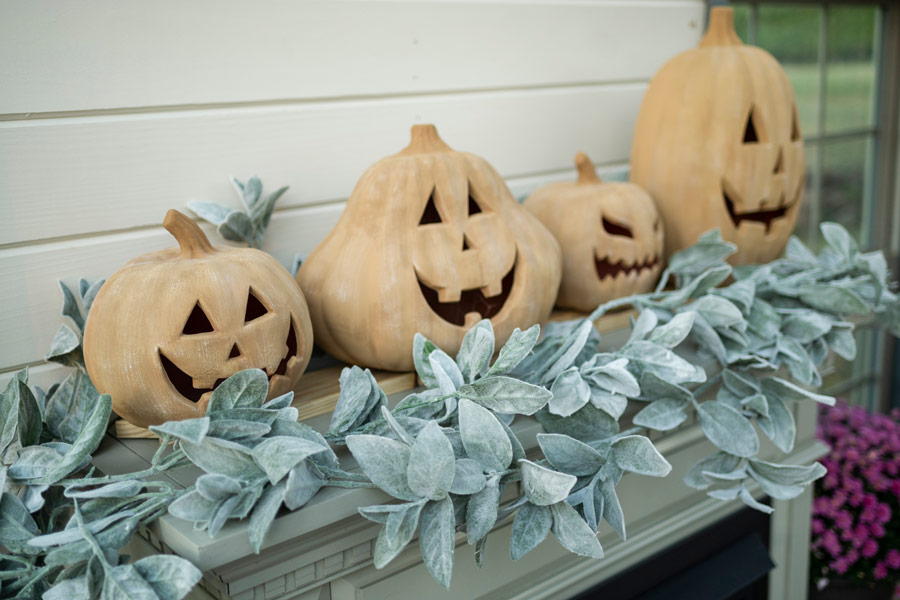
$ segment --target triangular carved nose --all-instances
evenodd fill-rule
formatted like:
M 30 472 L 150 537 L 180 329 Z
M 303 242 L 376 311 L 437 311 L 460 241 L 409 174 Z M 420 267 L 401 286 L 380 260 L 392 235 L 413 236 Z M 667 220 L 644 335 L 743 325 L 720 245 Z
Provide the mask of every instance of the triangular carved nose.
M 781 147 L 779 147 L 778 150 L 775 163 L 773 169 L 773 174 L 781 174 L 784 170 L 783 151 Z
M 241 354 L 241 353 L 236 343 L 235 343 L 232 348 L 229 355 L 229 359 L 236 358 L 242 355 Z
M 467 237 L 464 233 L 463 238 L 462 250 L 465 251 L 472 249 L 472 246 L 470 245 L 468 237 Z

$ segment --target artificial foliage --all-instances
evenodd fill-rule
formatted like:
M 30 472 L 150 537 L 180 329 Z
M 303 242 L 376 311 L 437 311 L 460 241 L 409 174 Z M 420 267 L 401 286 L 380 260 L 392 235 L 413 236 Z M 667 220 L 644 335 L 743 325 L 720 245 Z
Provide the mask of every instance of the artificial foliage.
M 793 448 L 795 427 L 790 407 L 793 402 L 835 402 L 808 389 L 821 383 L 819 368 L 829 353 L 854 357 L 853 319 L 873 317 L 897 332 L 900 312 L 882 254 L 860 252 L 844 228 L 826 222 L 821 229 L 828 246 L 817 256 L 793 238 L 784 258 L 767 265 L 733 269 L 724 260 L 736 249 L 713 231 L 673 257 L 656 292 L 609 301 L 583 320 L 551 324 L 539 341 L 539 326 L 517 331 L 498 349 L 489 320 L 470 328 L 455 359 L 418 334 L 413 344 L 414 364 L 424 385 L 391 408 L 371 373 L 355 366 L 342 371 L 340 398 L 325 436 L 298 421 L 291 393 L 266 401 L 267 379 L 263 370 L 240 371 L 214 390 L 205 416 L 151 427 L 164 441 L 146 471 L 107 477 L 94 474 L 88 464 L 107 427 L 111 401 L 85 384 L 76 331 L 59 333 L 50 357 L 75 366 L 79 378 L 45 392 L 29 388 L 25 371 L 12 380 L 0 398 L 4 492 L 0 504 L 0 542 L 7 550 L 0 564 L 0 596 L 58 598 L 181 598 L 200 576 L 196 568 L 178 557 L 150 557 L 130 564 L 117 552 L 139 528 L 168 511 L 215 535 L 228 519 L 247 519 L 251 545 L 259 552 L 278 511 L 301 509 L 323 486 L 378 487 L 386 493 L 384 504 L 359 508 L 360 515 L 382 526 L 375 545 L 374 566 L 383 568 L 417 535 L 425 565 L 442 586 L 450 587 L 457 533 L 464 533 L 480 566 L 490 531 L 497 522 L 512 517 L 511 557 L 521 558 L 551 534 L 572 553 L 599 558 L 603 552 L 595 533 L 603 520 L 625 539 L 627 507 L 620 506 L 615 489 L 625 472 L 663 478 L 672 468 L 644 434 L 674 429 L 696 412 L 702 430 L 718 450 L 692 467 L 684 483 L 723 500 L 738 499 L 757 510 L 772 511 L 751 495 L 757 486 L 770 498 L 791 499 L 826 472 L 822 464 L 792 465 L 759 459 L 759 430 L 785 453 Z M 626 304 L 641 310 L 627 342 L 617 350 L 598 353 L 593 319 Z M 537 436 L 542 457 L 528 460 L 512 422 L 533 415 L 546 431 Z M 204 472 L 190 488 L 178 489 L 152 476 L 191 463 Z M 330 445 L 346 444 L 361 469 L 344 471 Z M 64 313 L 77 324 L 85 320 L 73 295 L 64 287 Z M 619 427 L 630 401 L 639 405 L 630 427 Z M 89 309 L 92 285 L 79 285 L 83 308 Z M 50 408 L 55 398 L 69 398 L 64 410 Z M 75 419 L 81 426 L 63 428 L 64 419 Z M 501 501 L 506 490 L 516 490 L 515 498 Z
M 900 409 L 895 409 L 889 414 L 871 414 L 862 407 L 838 403 L 833 409 L 820 413 L 818 437 L 831 447 L 831 452 L 821 460 L 829 473 L 816 483 L 811 526 L 813 537 L 810 574 L 813 586 L 824 587 L 832 580 L 846 581 L 861 587 L 892 586 L 900 582 L 900 465 Z
M 214 202 L 192 201 L 187 204 L 188 208 L 203 219 L 215 225 L 219 233 L 224 239 L 234 242 L 245 242 L 252 248 L 260 249 L 263 243 L 265 231 L 268 225 L 277 200 L 288 190 L 289 186 L 282 187 L 263 198 L 263 186 L 259 177 L 254 175 L 246 183 L 232 177 L 230 180 L 243 206 L 243 210 L 230 208 Z

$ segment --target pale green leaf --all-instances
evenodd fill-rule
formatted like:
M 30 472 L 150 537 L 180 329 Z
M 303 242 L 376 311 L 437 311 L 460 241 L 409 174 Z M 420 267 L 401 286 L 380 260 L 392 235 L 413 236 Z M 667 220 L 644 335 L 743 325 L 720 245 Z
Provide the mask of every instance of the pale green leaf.
M 549 469 L 527 460 L 523 459 L 518 462 L 521 470 L 523 492 L 530 503 L 541 506 L 547 506 L 565 500 L 578 478 L 574 476 Z

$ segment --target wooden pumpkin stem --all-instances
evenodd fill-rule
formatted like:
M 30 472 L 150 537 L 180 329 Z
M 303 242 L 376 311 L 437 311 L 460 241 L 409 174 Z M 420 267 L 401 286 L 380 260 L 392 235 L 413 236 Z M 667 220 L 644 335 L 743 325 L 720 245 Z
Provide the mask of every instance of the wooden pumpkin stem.
M 164 228 L 175 238 L 179 245 L 182 258 L 195 258 L 215 251 L 204 232 L 195 222 L 179 211 L 171 209 L 166 214 L 163 223 Z
M 733 7 L 718 6 L 710 8 L 708 28 L 706 32 L 699 43 L 699 47 L 716 46 L 737 46 L 742 45 L 742 41 L 737 34 L 734 27 Z
M 412 154 L 438 152 L 451 152 L 452 148 L 447 145 L 440 137 L 434 125 L 430 124 L 424 124 L 422 125 L 414 125 L 411 130 L 411 140 L 408 146 L 401 151 L 400 154 Z
M 600 183 L 600 180 L 597 175 L 594 165 L 586 154 L 580 151 L 575 157 L 575 163 L 578 173 L 578 178 L 577 183 L 582 184 Z

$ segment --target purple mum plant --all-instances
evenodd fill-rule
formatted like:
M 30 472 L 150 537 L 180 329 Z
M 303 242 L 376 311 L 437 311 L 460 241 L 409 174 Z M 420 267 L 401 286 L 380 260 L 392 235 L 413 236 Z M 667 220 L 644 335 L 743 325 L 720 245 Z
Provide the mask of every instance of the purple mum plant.
M 821 461 L 828 471 L 827 475 L 816 483 L 813 507 L 810 575 L 813 583 L 821 589 L 831 580 L 843 580 L 863 587 L 886 586 L 900 581 L 900 410 L 895 409 L 888 415 L 874 413 L 839 402 L 835 407 L 822 411 L 819 416 L 818 437 L 831 447 L 831 452 Z

